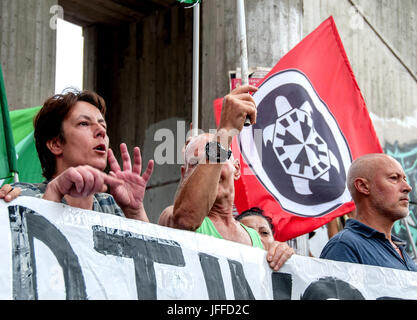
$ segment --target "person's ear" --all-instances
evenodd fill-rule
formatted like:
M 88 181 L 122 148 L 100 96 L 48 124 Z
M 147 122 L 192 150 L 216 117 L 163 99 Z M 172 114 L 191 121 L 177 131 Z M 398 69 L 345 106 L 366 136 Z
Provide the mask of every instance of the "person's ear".
M 238 159 L 234 159 L 233 161 L 233 165 L 235 169 L 234 172 L 234 180 L 238 180 L 240 178 L 241 174 L 241 168 L 240 163 Z
M 357 191 L 362 194 L 369 195 L 370 193 L 370 185 L 368 180 L 364 178 L 359 178 L 356 178 L 354 182 L 354 185 Z
M 46 144 L 47 148 L 51 151 L 51 153 L 57 156 L 61 155 L 63 152 L 63 145 L 64 145 L 60 138 L 56 137 L 47 141 Z
M 181 177 L 184 178 L 185 170 L 185 166 L 183 165 L 181 165 Z

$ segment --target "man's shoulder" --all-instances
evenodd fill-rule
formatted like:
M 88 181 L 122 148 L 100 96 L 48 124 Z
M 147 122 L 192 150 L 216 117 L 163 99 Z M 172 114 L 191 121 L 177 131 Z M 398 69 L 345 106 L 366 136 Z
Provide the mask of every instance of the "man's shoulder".
M 174 206 L 172 205 L 171 205 L 167 207 L 162 211 L 158 220 L 158 225 L 166 226 L 170 226 L 170 222 L 172 218 L 173 210 Z
M 372 236 L 374 232 L 370 227 L 365 226 L 354 219 L 349 219 L 346 224 L 344 229 L 340 231 L 329 240 L 329 243 L 349 243 L 362 242 L 366 238 L 368 238 Z
M 350 229 L 346 228 L 340 231 L 329 240 L 329 242 L 348 242 L 359 240 L 357 239 L 361 238 L 360 234 L 357 233 Z
M 256 230 L 241 223 L 241 225 L 246 231 L 249 235 L 251 239 L 253 248 L 254 247 L 257 247 L 262 249 L 266 249 L 263 246 L 260 235 L 259 234 Z
M 164 214 L 169 215 L 173 213 L 173 209 L 174 207 L 175 206 L 171 205 L 167 207 L 162 211 L 161 215 Z
M 338 233 L 330 239 L 324 247 L 319 258 L 349 262 L 360 263 L 360 255 L 361 247 L 363 247 L 364 237 L 362 234 L 357 232 L 353 229 L 347 227 Z

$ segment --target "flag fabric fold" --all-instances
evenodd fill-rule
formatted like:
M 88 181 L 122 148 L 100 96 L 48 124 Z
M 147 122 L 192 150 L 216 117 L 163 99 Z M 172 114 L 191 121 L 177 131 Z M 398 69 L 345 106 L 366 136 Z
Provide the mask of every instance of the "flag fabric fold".
M 0 179 L 5 178 L 12 177 L 14 173 L 18 172 L 17 168 L 17 164 L 16 155 L 13 136 L 11 128 L 8 105 L 4 83 L 2 71 L 1 66 L 0 67 L 0 130 L 2 137 L 0 140 Z
M 346 185 L 346 175 L 352 161 L 363 154 L 383 152 L 370 119 L 368 111 L 344 49 L 333 18 L 329 17 L 320 26 L 307 36 L 278 62 L 258 85 L 259 89 L 253 96 L 257 105 L 257 121 L 255 125 L 243 129 L 239 136 L 233 138 L 232 149 L 234 156 L 240 160 L 242 173 L 241 178 L 235 182 L 235 205 L 239 213 L 255 205 L 261 208 L 270 216 L 277 231 L 275 236 L 277 240 L 284 241 L 312 231 L 334 219 L 355 209 Z M 222 99 L 215 99 L 214 104 L 214 111 L 217 124 L 220 118 Z

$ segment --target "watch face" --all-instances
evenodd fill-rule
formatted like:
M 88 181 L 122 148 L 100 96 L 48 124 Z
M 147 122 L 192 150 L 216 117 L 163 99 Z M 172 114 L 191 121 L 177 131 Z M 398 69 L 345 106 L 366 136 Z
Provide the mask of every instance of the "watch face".
M 208 160 L 217 162 L 218 154 L 218 148 L 217 143 L 213 142 L 208 142 L 206 145 L 206 152 L 208 159 Z
M 206 143 L 206 154 L 209 161 L 215 162 L 220 163 L 218 162 L 223 162 L 229 159 L 231 154 L 231 150 L 227 150 L 227 151 L 218 143 L 213 141 Z

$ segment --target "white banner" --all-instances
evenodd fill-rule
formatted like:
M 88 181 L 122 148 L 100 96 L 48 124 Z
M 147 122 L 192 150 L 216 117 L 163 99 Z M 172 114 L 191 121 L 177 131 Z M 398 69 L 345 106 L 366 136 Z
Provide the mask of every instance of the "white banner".
M 292 256 L 278 272 L 272 272 L 266 261 L 266 251 L 256 248 L 187 231 L 177 230 L 143 222 L 71 207 L 65 205 L 29 197 L 20 197 L 10 203 L 0 202 L 0 299 L 137 299 L 238 300 L 261 299 L 265 300 L 318 299 L 417 299 L 417 273 L 386 268 L 338 262 L 301 256 Z

